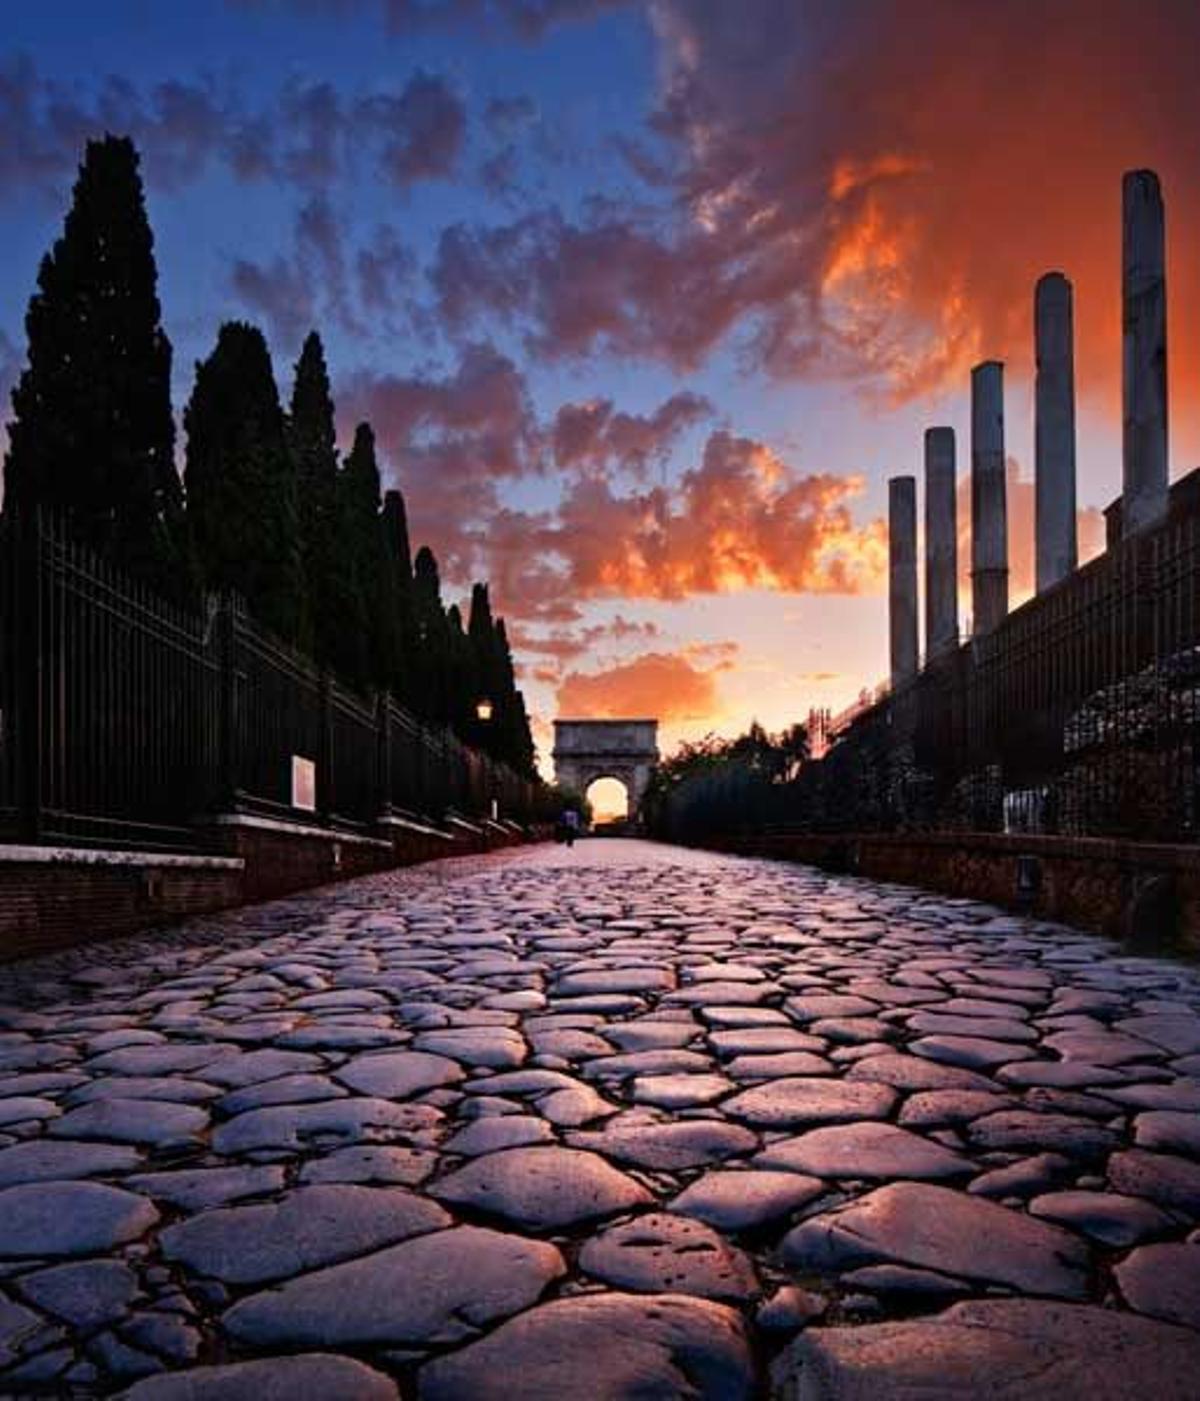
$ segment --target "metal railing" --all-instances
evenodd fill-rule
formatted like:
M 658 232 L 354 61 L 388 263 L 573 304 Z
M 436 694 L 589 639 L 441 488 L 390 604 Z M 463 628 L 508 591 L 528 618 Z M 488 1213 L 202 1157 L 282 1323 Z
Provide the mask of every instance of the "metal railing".
M 440 822 L 451 811 L 482 820 L 493 811 L 522 822 L 531 820 L 538 798 L 535 783 L 407 714 L 388 695 L 360 696 L 256 623 L 236 596 L 210 597 L 201 611 L 180 608 L 127 578 L 69 538 L 60 523 L 45 513 L 6 514 L 0 520 L 0 839 L 186 850 L 195 844 L 197 824 L 218 811 L 240 810 L 317 821 L 332 827 L 365 828 L 391 811 Z M 293 757 L 311 759 L 317 772 L 314 809 L 302 812 L 293 805 Z
M 991 632 L 929 661 L 914 679 L 893 690 L 880 689 L 872 703 L 857 703 L 828 723 L 829 748 L 790 784 L 768 784 L 758 775 L 700 774 L 680 785 L 662 804 L 661 829 L 679 837 L 777 826 L 818 831 L 923 829 L 1001 831 L 1015 823 L 1053 833 L 1181 842 L 1200 841 L 1200 492 L 1200 477 L 1172 490 L 1172 510 L 1164 524 L 1126 540 L 1113 539 L 1105 553 L 1011 613 Z

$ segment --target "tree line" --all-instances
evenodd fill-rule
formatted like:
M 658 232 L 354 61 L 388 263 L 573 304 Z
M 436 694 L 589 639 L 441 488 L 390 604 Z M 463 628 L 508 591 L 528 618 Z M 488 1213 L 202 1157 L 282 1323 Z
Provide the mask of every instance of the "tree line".
M 474 584 L 466 623 L 457 605 L 444 606 L 437 560 L 428 546 L 411 553 L 405 502 L 399 490 L 382 491 L 373 430 L 360 422 L 348 452 L 338 453 L 332 395 L 321 338 L 311 331 L 295 364 L 290 403 L 282 403 L 266 339 L 257 327 L 237 320 L 221 325 L 212 353 L 196 364 L 194 384 L 182 417 L 185 438 L 182 479 L 176 465 L 176 431 L 170 391 L 172 347 L 161 325 L 154 247 L 135 146 L 128 138 L 108 135 L 87 145 L 61 235 L 42 261 L 25 320 L 28 362 L 12 394 L 13 417 L 4 469 L 4 508 L 44 505 L 61 517 L 73 535 L 132 577 L 181 603 L 194 604 L 208 591 L 236 590 L 257 619 L 359 690 L 386 689 L 422 720 L 445 726 L 523 774 L 534 776 L 534 747 L 503 621 L 493 617 L 486 583 Z M 476 709 L 482 699 L 492 702 L 492 718 L 481 722 Z

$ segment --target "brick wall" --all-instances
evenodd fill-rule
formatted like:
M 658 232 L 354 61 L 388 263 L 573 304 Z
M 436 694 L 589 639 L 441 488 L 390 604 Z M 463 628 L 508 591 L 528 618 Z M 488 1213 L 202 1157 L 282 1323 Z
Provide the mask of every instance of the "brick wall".
M 149 866 L 6 861 L 0 865 L 0 961 L 92 942 L 194 914 L 230 907 L 241 902 L 242 871 L 225 868 L 168 868 Z
M 0 962 L 101 940 L 197 914 L 270 899 L 340 880 L 391 868 L 515 844 L 523 840 L 520 834 L 495 826 L 458 828 L 452 840 L 418 823 L 381 824 L 379 838 L 360 838 L 279 822 L 240 818 L 208 826 L 200 835 L 206 851 L 216 859 L 42 849 L 39 859 L 18 860 L 19 849 L 0 846 Z
M 796 860 L 834 870 L 850 870 L 875 879 L 906 883 L 958 897 L 972 898 L 1086 928 L 1150 948 L 1200 953 L 1200 848 L 1102 839 L 930 833 L 926 834 L 852 834 L 841 836 L 802 834 L 765 834 L 711 842 L 717 849 Z M 1018 862 L 1020 857 L 1035 857 L 1039 884 L 1031 895 L 1018 892 Z

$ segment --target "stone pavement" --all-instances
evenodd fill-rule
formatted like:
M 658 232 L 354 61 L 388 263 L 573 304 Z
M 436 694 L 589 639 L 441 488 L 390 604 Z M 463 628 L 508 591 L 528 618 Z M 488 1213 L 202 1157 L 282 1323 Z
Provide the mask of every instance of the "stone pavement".
M 1189 966 L 1127 955 L 1104 941 L 974 904 L 788 866 L 615 841 L 521 851 L 375 877 L 287 901 L 0 970 L 0 1396 L 127 1394 L 138 1401 L 214 1398 L 453 1401 L 670 1398 L 1195 1397 L 1200 1368 L 1200 976 Z

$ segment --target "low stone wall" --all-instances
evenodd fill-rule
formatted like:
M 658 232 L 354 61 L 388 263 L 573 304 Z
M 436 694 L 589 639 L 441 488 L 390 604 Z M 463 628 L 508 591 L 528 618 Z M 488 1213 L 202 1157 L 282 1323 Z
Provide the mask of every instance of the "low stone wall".
M 275 898 L 329 882 L 386 869 L 396 864 L 391 841 L 350 834 L 340 834 L 322 828 L 245 814 L 222 815 L 203 832 L 204 844 L 210 850 L 244 861 L 243 902 L 248 903 Z
M 768 833 L 724 838 L 704 844 L 718 850 L 775 857 L 932 889 L 952 896 L 972 898 L 1105 933 L 1140 946 L 1200 952 L 1200 847 L 1085 838 L 955 833 L 867 834 L 840 835 Z
M 478 853 L 545 837 L 506 823 L 456 821 L 446 832 L 409 817 L 384 817 L 373 835 L 345 833 L 240 812 L 219 817 L 197 834 L 206 854 L 183 855 L 39 846 L 0 846 L 0 962 L 116 936 L 188 916 L 270 899 L 339 880 L 450 856 Z
M 243 898 L 243 861 L 213 856 L 166 856 L 154 853 L 95 851 L 39 846 L 0 846 L 0 960 L 13 959 L 104 939 L 193 914 L 208 912 L 240 904 Z

